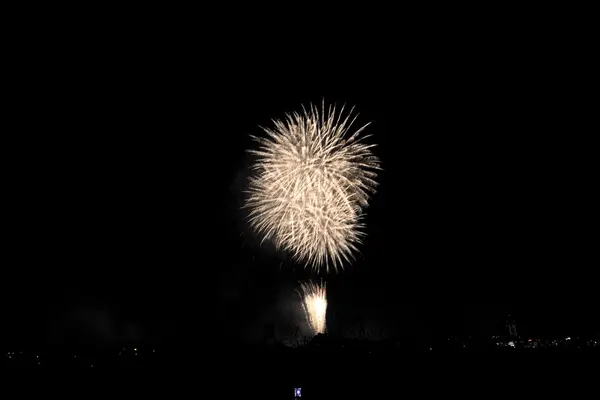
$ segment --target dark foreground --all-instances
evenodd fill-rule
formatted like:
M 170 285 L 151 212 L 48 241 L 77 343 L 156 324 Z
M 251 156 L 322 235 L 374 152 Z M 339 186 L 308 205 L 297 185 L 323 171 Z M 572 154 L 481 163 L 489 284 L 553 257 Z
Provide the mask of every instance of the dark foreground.
M 88 371 L 83 379 L 89 379 L 90 374 L 104 376 L 98 390 L 122 383 L 133 386 L 138 396 L 163 394 L 171 399 L 175 392 L 193 393 L 194 397 L 223 398 L 258 398 L 295 399 L 295 388 L 302 388 L 301 399 L 326 399 L 364 398 L 375 399 L 411 397 L 407 392 L 418 391 L 418 398 L 439 397 L 439 391 L 453 393 L 456 388 L 474 388 L 484 385 L 487 389 L 478 395 L 485 397 L 492 392 L 512 387 L 517 388 L 524 384 L 543 392 L 560 382 L 565 382 L 575 375 L 585 384 L 586 365 L 596 365 L 600 355 L 600 341 L 585 342 L 570 341 L 542 346 L 540 341 L 535 345 L 521 341 L 509 346 L 497 341 L 476 344 L 450 340 L 438 343 L 436 348 L 424 348 L 401 342 L 387 343 L 362 341 L 340 342 L 323 337 L 302 346 L 294 348 L 277 345 L 253 346 L 233 346 L 220 343 L 149 347 L 132 345 L 108 348 L 64 347 L 6 351 L 3 358 L 3 367 L 10 369 L 37 369 L 36 377 L 62 371 L 68 373 L 60 375 L 76 388 L 84 370 Z M 116 369 L 126 371 L 125 377 L 117 378 L 113 372 L 102 372 Z

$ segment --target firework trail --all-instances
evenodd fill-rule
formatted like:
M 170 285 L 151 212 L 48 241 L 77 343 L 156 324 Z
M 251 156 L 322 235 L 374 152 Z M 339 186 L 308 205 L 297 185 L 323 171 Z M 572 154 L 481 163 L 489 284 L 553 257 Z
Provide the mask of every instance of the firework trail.
M 323 284 L 320 285 L 308 282 L 310 283 L 301 283 L 301 288 L 298 292 L 302 300 L 302 304 L 305 315 L 311 329 L 313 335 L 325 332 L 326 324 L 326 312 L 327 308 L 326 291 L 326 286 Z
M 367 207 L 370 194 L 376 190 L 376 172 L 379 168 L 379 160 L 371 152 L 372 146 L 361 142 L 366 136 L 360 136 L 368 124 L 348 135 L 356 116 L 351 119 L 353 109 L 343 119 L 344 107 L 337 114 L 335 107 L 329 106 L 326 112 L 324 101 L 320 109 L 311 104 L 308 110 L 303 107 L 303 113 L 287 114 L 285 120 L 274 120 L 274 129 L 263 128 L 268 137 L 252 137 L 258 144 L 258 149 L 249 151 L 258 158 L 252 169 L 248 198 L 246 204 L 250 211 L 250 224 L 263 240 L 273 239 L 277 248 L 282 248 L 290 252 L 295 261 L 309 265 L 318 270 L 324 267 L 328 272 L 331 263 L 334 269 L 343 268 L 343 260 L 350 262 L 363 235 L 363 209 Z

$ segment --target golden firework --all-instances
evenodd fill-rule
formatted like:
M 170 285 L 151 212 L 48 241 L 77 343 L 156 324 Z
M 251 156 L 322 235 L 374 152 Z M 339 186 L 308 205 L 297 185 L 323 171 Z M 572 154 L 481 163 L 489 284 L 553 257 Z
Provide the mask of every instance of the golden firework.
M 301 289 L 299 293 L 302 299 L 302 304 L 304 312 L 312 333 L 314 335 L 325 333 L 326 327 L 326 312 L 327 308 L 326 289 L 325 283 L 320 285 L 309 282 L 310 283 L 301 283 Z
M 303 113 L 287 114 L 285 120 L 274 120 L 274 128 L 263 128 L 268 137 L 252 137 L 258 144 L 258 149 L 250 151 L 256 158 L 250 179 L 249 194 L 246 205 L 250 211 L 250 224 L 264 240 L 273 239 L 276 247 L 289 251 L 297 262 L 319 269 L 324 266 L 328 270 L 331 263 L 335 269 L 343 267 L 343 260 L 349 262 L 361 241 L 363 224 L 363 209 L 367 207 L 370 194 L 376 190 L 376 172 L 379 168 L 379 159 L 373 155 L 371 148 L 375 146 L 361 143 L 368 135 L 360 136 L 368 124 L 349 135 L 349 131 L 356 118 L 351 118 L 353 109 L 342 119 L 344 107 L 337 113 L 335 107 L 329 106 L 326 112 L 324 102 L 320 110 L 311 104 L 307 110 L 303 106 Z

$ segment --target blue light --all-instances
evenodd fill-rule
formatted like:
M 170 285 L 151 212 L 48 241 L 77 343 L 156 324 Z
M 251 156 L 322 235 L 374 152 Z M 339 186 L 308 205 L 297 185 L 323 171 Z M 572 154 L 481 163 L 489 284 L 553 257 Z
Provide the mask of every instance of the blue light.
M 300 398 L 301 396 L 301 388 L 295 388 L 295 396 L 296 398 Z

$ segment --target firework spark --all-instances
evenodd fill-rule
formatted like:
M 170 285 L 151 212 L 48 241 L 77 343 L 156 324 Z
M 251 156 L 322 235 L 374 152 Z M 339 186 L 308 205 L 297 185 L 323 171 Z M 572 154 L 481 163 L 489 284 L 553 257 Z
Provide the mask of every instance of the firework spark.
M 313 335 L 325 332 L 326 324 L 326 312 L 327 308 L 326 291 L 326 286 L 323 284 L 320 285 L 308 282 L 310 283 L 301 283 L 301 290 L 298 292 L 302 299 L 302 304 L 305 314 Z
M 379 162 L 370 149 L 375 146 L 361 143 L 368 135 L 360 136 L 368 124 L 348 135 L 356 116 L 351 119 L 353 108 L 343 119 L 344 106 L 337 114 L 335 107 L 329 106 L 326 112 L 324 101 L 320 110 L 311 104 L 308 111 L 303 107 L 303 113 L 287 114 L 285 120 L 274 120 L 274 129 L 263 128 L 268 137 L 252 137 L 259 144 L 258 149 L 249 151 L 258 158 L 252 169 L 247 206 L 250 211 L 250 224 L 264 240 L 273 239 L 276 247 L 289 251 L 297 262 L 312 266 L 318 270 L 323 267 L 328 270 L 331 263 L 335 269 L 343 267 L 343 260 L 348 262 L 358 250 L 356 246 L 364 235 L 363 228 L 363 209 L 367 207 L 370 194 L 374 192 L 377 184 L 375 180 Z

